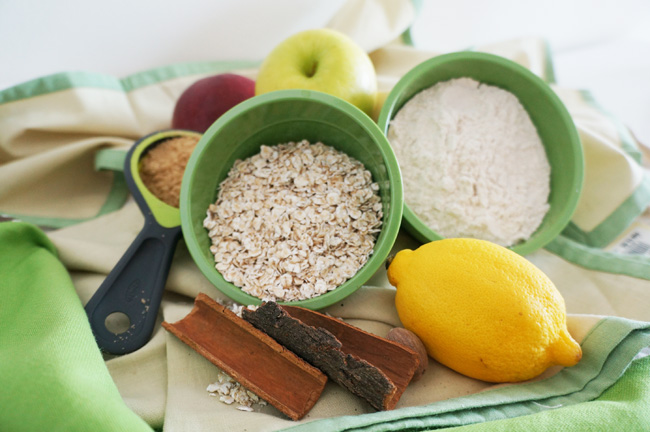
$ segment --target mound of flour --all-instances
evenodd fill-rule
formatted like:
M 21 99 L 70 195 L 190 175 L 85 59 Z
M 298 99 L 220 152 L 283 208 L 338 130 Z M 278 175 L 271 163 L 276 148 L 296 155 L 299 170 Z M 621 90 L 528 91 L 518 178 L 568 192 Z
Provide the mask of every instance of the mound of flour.
M 503 246 L 510 246 L 530 237 L 541 223 L 549 208 L 550 168 L 543 145 L 529 116 L 516 97 L 510 92 L 465 77 L 439 83 L 420 92 L 404 105 L 390 123 L 387 136 L 395 152 L 402 171 L 406 203 L 425 224 L 444 237 L 469 237 L 492 241 Z

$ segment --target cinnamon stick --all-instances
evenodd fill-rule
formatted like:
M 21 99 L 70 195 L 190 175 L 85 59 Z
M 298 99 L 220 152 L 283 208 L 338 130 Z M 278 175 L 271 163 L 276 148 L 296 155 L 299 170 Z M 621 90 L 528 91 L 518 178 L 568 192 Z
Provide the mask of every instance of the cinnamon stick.
M 243 311 L 243 318 L 267 333 L 276 340 L 324 372 L 333 380 L 347 389 L 352 393 L 364 399 L 377 410 L 386 410 L 393 409 L 417 367 L 418 361 L 413 352 L 389 341 L 385 344 L 377 337 L 347 324 L 331 326 L 335 333 L 350 346 L 346 346 L 333 333 L 324 328 L 327 319 L 320 318 L 311 322 L 324 325 L 312 326 L 307 324 L 302 320 L 309 322 L 311 314 L 323 315 L 313 311 L 300 313 L 297 308 L 280 306 L 273 302 L 267 302 L 255 311 Z M 391 352 L 398 352 L 404 357 L 408 357 L 409 361 L 402 365 L 386 366 L 389 361 L 374 353 L 388 346 Z M 380 363 L 380 368 L 358 355 L 360 354 Z M 400 383 L 398 387 L 383 370 L 385 370 Z M 291 311 L 295 317 L 286 311 Z
M 200 293 L 195 300 L 194 308 L 186 317 L 175 323 L 162 322 L 163 327 L 228 374 L 234 379 L 285 414 L 293 420 L 299 420 L 313 407 L 323 391 L 327 378 L 323 373 L 300 358 L 267 335 L 233 313 L 204 294 Z

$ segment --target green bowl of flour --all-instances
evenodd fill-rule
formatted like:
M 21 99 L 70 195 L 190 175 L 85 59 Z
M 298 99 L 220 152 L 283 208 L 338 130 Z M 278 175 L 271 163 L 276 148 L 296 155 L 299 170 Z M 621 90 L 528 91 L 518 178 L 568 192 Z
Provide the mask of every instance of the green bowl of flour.
M 393 146 L 402 171 L 404 188 L 404 205 L 403 225 L 415 238 L 424 243 L 448 237 L 470 237 L 493 241 L 524 255 L 543 247 L 555 238 L 569 223 L 576 208 L 582 187 L 584 174 L 584 158 L 578 133 L 571 117 L 563 103 L 546 82 L 521 65 L 496 55 L 474 52 L 458 52 L 434 57 L 420 64 L 404 75 L 388 95 L 379 116 L 378 124 Z M 463 96 L 471 90 L 481 94 L 480 99 Z M 423 103 L 424 94 L 436 96 Z M 530 142 L 530 129 L 538 144 Z M 406 112 L 414 113 L 414 117 L 408 118 Z

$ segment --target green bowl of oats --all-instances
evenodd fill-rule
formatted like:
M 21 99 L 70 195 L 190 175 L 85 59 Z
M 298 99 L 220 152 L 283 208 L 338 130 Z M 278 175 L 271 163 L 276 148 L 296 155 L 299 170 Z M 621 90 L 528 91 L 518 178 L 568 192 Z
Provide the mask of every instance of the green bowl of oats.
M 336 303 L 354 292 L 382 267 L 396 239 L 402 218 L 403 198 L 400 170 L 393 152 L 384 134 L 366 114 L 347 102 L 328 94 L 304 90 L 282 90 L 254 97 L 236 106 L 216 121 L 205 133 L 197 145 L 187 165 L 182 183 L 180 204 L 182 232 L 189 251 L 200 270 L 214 286 L 231 299 L 241 304 L 252 305 L 268 301 L 319 309 Z

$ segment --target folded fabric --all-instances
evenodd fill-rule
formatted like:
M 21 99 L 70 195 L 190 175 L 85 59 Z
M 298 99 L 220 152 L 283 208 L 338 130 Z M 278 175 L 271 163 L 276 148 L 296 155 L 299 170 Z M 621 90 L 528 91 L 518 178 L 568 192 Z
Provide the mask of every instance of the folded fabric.
M 183 90 L 198 78 L 223 72 L 232 72 L 255 78 L 259 62 L 206 62 L 165 66 L 121 79 L 94 73 L 63 73 L 38 79 L 0 92 L 0 213 L 56 229 L 43 233 L 30 224 L 0 223 L 0 381 L 4 386 L 0 399 L 0 431 L 62 430 L 135 431 L 164 427 L 165 432 L 227 430 L 273 431 L 283 429 L 296 430 L 423 431 L 451 427 L 461 430 L 650 430 L 650 385 L 646 377 L 650 369 L 649 357 L 633 360 L 650 342 L 650 260 L 639 247 L 626 247 L 650 200 L 650 181 L 641 161 L 641 151 L 629 132 L 595 105 L 586 92 L 560 88 L 554 84 L 552 61 L 545 42 L 538 39 L 522 39 L 473 48 L 513 59 L 547 80 L 568 106 L 584 143 L 587 175 L 583 197 L 570 227 L 549 246 L 526 257 L 553 279 L 567 302 L 570 331 L 583 345 L 584 359 L 574 368 L 550 370 L 538 380 L 514 385 L 497 386 L 464 377 L 432 361 L 427 374 L 404 393 L 397 410 L 380 413 L 331 382 L 312 411 L 300 423 L 292 422 L 269 405 L 247 413 L 209 396 L 206 387 L 217 379 L 217 368 L 158 326 L 150 343 L 136 352 L 104 362 L 93 339 L 83 307 L 142 227 L 142 214 L 129 198 L 121 171 L 124 150 L 143 135 L 169 127 L 173 105 Z M 410 1 L 350 0 L 330 25 L 356 37 L 368 49 L 377 71 L 380 94 L 376 109 L 400 77 L 417 64 L 437 54 L 394 42 L 413 19 L 414 9 Z M 394 308 L 394 289 L 387 283 L 385 271 L 378 271 L 364 288 L 325 311 L 381 336 L 400 323 Z M 190 311 L 193 298 L 201 291 L 222 302 L 229 300 L 201 275 L 182 241 L 178 245 L 166 287 L 160 320 L 177 321 Z M 418 247 L 418 243 L 403 231 L 393 250 Z
M 108 370 L 93 339 L 84 310 L 50 240 L 30 223 L 0 223 L 0 270 L 5 276 L 0 284 L 4 307 L 0 311 L 0 375 L 7 390 L 0 397 L 0 428 L 13 431 L 50 429 L 61 430 L 151 430 L 149 426 L 125 405 L 114 383 L 119 383 L 125 400 L 151 425 L 164 425 L 166 430 L 208 430 L 218 420 L 229 429 L 318 431 L 355 430 L 397 431 L 408 429 L 425 430 L 464 425 L 486 430 L 513 425 L 502 420 L 527 423 L 526 430 L 540 430 L 560 424 L 572 425 L 574 431 L 589 425 L 597 418 L 600 425 L 613 420 L 632 429 L 649 422 L 643 408 L 650 405 L 650 394 L 647 380 L 641 379 L 650 367 L 647 357 L 633 362 L 638 352 L 650 344 L 650 323 L 612 317 L 573 315 L 569 317 L 570 331 L 582 343 L 584 358 L 576 367 L 550 371 L 540 379 L 516 385 L 490 385 L 463 377 L 432 361 L 428 372 L 421 381 L 410 386 L 395 411 L 375 412 L 339 387 L 330 383 L 317 405 L 303 422 L 298 424 L 287 419 L 271 407 L 253 413 L 241 412 L 208 396 L 205 387 L 216 378 L 217 368 L 160 328 L 150 343 L 138 352 L 108 361 Z M 340 304 L 325 311 L 380 335 L 400 322 L 391 307 L 394 293 L 391 289 L 365 287 Z M 181 318 L 191 309 L 191 297 L 166 297 L 163 308 L 164 318 L 172 322 Z M 623 409 L 633 413 L 624 419 L 618 418 Z M 532 420 L 536 416 L 543 416 L 539 422 Z M 167 400 L 159 397 L 167 391 Z M 36 406 L 39 414 L 32 415 Z
M 0 415 L 0 430 L 13 432 L 28 431 L 151 431 L 150 427 L 125 405 L 109 373 L 92 335 L 87 317 L 67 271 L 57 257 L 54 246 L 44 233 L 32 225 L 24 223 L 0 222 L 0 296 L 2 303 L 0 310 Z
M 620 409 L 598 411 L 594 408 L 608 405 L 597 402 L 611 399 L 613 394 L 627 393 L 634 409 L 645 407 L 650 403 L 649 384 L 644 380 L 636 381 L 650 365 L 646 357 L 622 380 L 618 380 L 637 353 L 650 342 L 650 324 L 614 318 L 606 318 L 598 321 L 581 342 L 584 355 L 583 360 L 575 367 L 563 369 L 551 376 L 515 385 L 498 385 L 472 395 L 448 399 L 434 403 L 402 408 L 397 412 L 385 412 L 360 416 L 352 416 L 323 420 L 289 428 L 291 432 L 328 430 L 363 431 L 369 430 L 377 431 L 429 430 L 475 424 L 469 430 L 492 430 L 495 420 L 512 419 L 506 425 L 517 430 L 542 431 L 552 425 L 573 425 L 568 430 L 583 430 L 593 423 L 632 426 L 621 430 L 639 430 L 640 425 L 649 425 L 650 414 L 638 412 L 628 418 L 626 423 L 620 423 L 620 416 L 608 416 Z M 569 325 L 575 327 L 584 324 L 587 317 L 571 316 Z M 543 414 L 547 422 L 538 424 L 528 415 Z M 605 391 L 614 384 L 617 390 Z M 428 391 L 435 392 L 437 387 L 431 387 Z
M 462 427 L 453 429 L 454 432 L 489 432 L 521 430 L 543 432 L 574 432 L 599 430 L 604 431 L 642 431 L 647 430 L 650 423 L 650 382 L 647 378 L 650 373 L 650 357 L 646 357 L 632 363 L 630 367 L 619 381 L 594 401 L 587 402 L 568 407 L 551 407 L 557 408 L 524 417 Z

